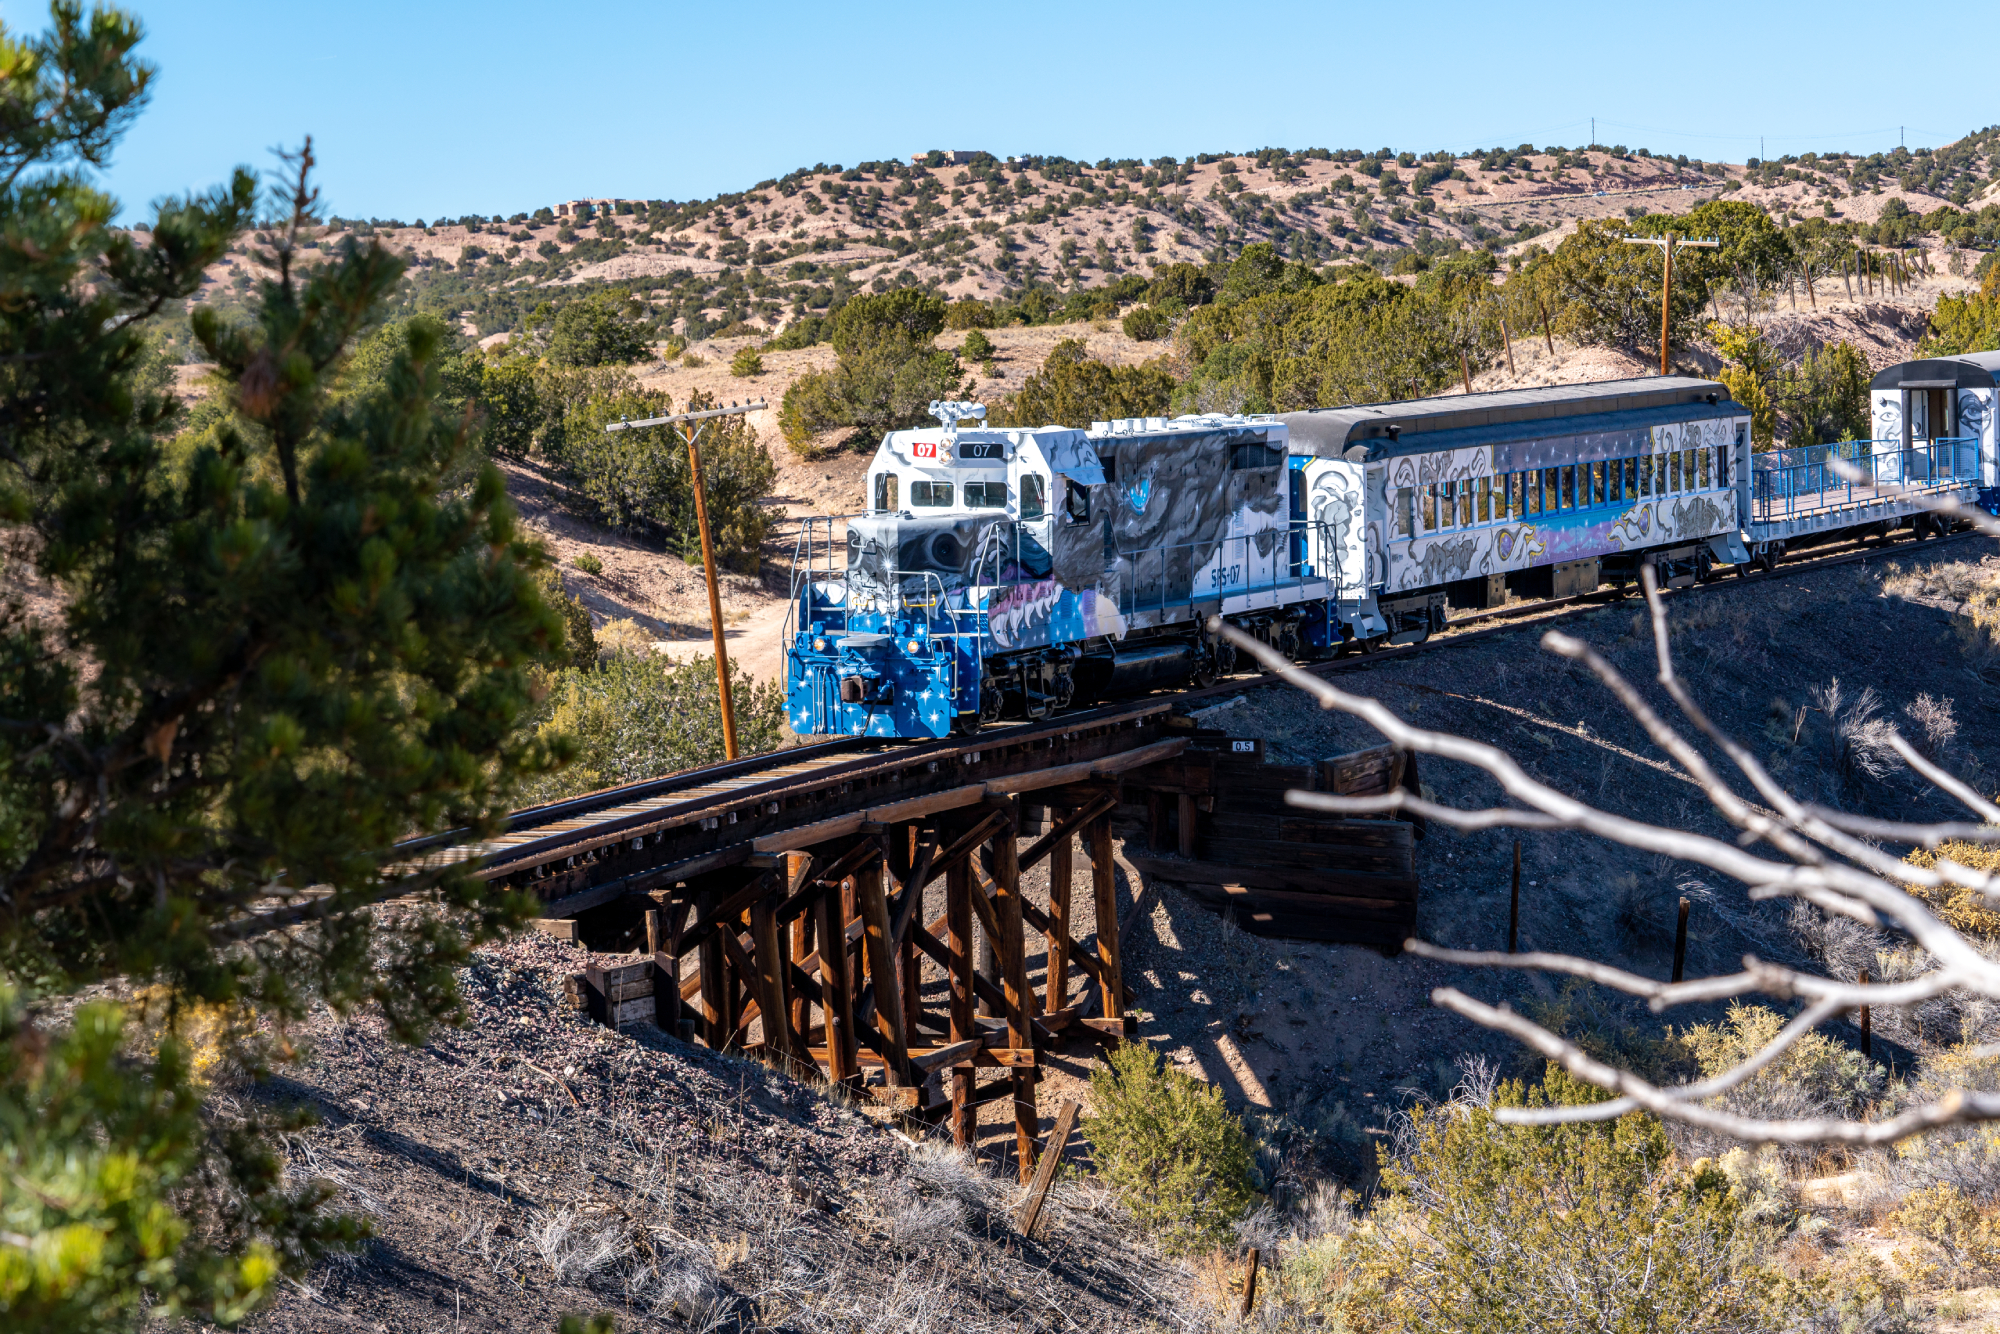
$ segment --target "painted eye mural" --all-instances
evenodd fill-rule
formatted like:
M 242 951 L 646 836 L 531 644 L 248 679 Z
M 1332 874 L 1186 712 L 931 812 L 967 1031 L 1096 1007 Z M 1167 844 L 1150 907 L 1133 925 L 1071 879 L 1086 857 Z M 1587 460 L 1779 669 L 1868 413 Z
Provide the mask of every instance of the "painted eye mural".
M 1971 389 L 1961 389 L 1958 396 L 1958 435 L 1976 440 L 1984 440 L 1990 413 L 1990 407 L 1987 394 Z
M 1900 441 L 1902 434 L 1902 417 L 1901 408 L 1895 397 L 1882 397 L 1875 403 L 1873 418 L 1875 439 Z

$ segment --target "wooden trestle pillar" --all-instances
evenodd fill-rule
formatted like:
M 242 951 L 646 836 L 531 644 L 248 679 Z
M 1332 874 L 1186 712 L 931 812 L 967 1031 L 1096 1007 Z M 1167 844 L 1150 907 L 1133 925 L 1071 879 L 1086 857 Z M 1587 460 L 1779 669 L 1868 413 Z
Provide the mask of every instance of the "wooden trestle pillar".
M 962 859 L 948 868 L 946 913 L 949 1001 L 949 1040 L 953 1045 L 978 1038 L 975 1006 L 973 916 L 972 897 L 976 892 L 970 864 Z M 975 1111 L 970 1102 L 975 1078 L 970 1061 L 954 1064 L 951 1079 L 951 1126 L 954 1145 L 961 1148 L 972 1146 L 975 1138 Z
M 717 1050 L 744 1045 L 795 1075 L 821 1068 L 831 1081 L 860 1088 L 882 1068 L 882 1096 L 920 1117 L 948 1117 L 956 1145 L 976 1144 L 978 1105 L 1000 1099 L 1012 1104 L 1018 1170 L 1024 1183 L 1036 1169 L 1040 1051 L 1058 1033 L 1122 1034 L 1125 1009 L 1117 936 L 1118 916 L 1109 820 L 1118 798 L 1110 788 L 1079 783 L 1052 792 L 1049 832 L 1022 848 L 1019 798 L 1001 796 L 866 827 L 806 849 L 786 848 L 782 873 L 774 857 L 706 875 L 698 888 L 683 888 L 649 924 L 649 943 L 661 977 L 672 977 L 683 952 L 697 956 L 699 973 L 673 992 L 693 1000 L 700 1038 Z M 1095 948 L 1074 939 L 1072 881 L 1079 838 L 1089 861 L 1097 927 Z M 1051 881 L 1047 911 L 1025 900 L 1021 880 L 1046 857 Z M 927 956 L 944 976 L 944 1013 L 923 1009 L 922 967 Z M 1040 990 L 1031 988 L 1027 964 L 1031 929 L 1047 943 L 1047 972 Z M 943 914 L 927 921 L 925 890 L 942 879 Z M 1097 989 L 1103 1017 L 1088 1017 L 1075 991 Z M 978 1070 L 993 1069 L 1001 1080 L 980 1091 Z M 671 1022 L 679 1001 L 667 997 L 655 1008 Z M 987 948 L 993 960 L 990 977 L 980 965 Z
M 1010 801 L 1005 809 L 1009 822 L 991 839 L 995 915 L 997 919 L 996 944 L 1003 970 L 1008 1048 L 1019 1051 L 1034 1048 L 1030 994 L 1025 967 L 1025 931 L 1018 861 L 1018 807 Z M 1010 1070 L 1016 1131 L 1018 1168 L 1023 1185 L 1032 1178 L 1038 1117 L 1035 1104 L 1035 1070 L 1015 1067 Z

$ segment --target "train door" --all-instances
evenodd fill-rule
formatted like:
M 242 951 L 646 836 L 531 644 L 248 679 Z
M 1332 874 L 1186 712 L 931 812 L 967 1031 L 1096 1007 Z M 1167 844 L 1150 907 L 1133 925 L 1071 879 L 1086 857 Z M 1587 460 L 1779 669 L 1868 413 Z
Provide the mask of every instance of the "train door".
M 1289 575 L 1295 581 L 1310 574 L 1307 564 L 1309 560 L 1307 522 L 1307 489 L 1305 469 L 1311 458 L 1293 456 L 1288 458 L 1287 474 L 1289 485 Z
M 1012 567 L 1001 582 L 1033 582 L 1049 578 L 1052 572 L 1051 497 L 1054 493 L 1051 472 L 1035 450 L 1017 447 L 1011 469 L 1015 506 L 1014 540 L 1010 554 Z

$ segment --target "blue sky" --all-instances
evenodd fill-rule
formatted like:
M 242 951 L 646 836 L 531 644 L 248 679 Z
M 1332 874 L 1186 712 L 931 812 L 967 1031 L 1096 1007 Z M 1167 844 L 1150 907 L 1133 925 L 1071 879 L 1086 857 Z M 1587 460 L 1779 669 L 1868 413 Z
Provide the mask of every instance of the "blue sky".
M 408 219 L 526 210 L 585 194 L 685 199 L 743 187 L 817 161 L 849 163 L 944 147 L 1079 157 L 1148 157 L 1277 145 L 1414 149 L 1587 142 L 1596 115 L 1598 141 L 1731 161 L 1807 150 L 1893 148 L 1904 129 L 1911 147 L 1937 144 L 2000 120 L 2000 102 L 1939 37 L 1892 37 L 1879 4 L 1504 7 L 1454 3 L 1299 4 L 829 4 L 433 3 L 250 4 L 243 0 L 140 0 L 146 56 L 161 68 L 153 101 L 105 177 L 132 219 L 160 196 L 218 182 L 232 165 L 270 166 L 269 148 L 314 135 L 327 199 L 335 213 Z M 0 18 L 15 32 L 44 26 L 45 8 L 0 0 Z

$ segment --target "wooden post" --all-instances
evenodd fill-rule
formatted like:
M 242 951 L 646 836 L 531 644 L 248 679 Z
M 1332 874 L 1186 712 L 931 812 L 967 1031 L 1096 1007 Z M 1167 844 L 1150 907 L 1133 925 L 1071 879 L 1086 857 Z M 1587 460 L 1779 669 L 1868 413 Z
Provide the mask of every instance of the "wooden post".
M 896 941 L 901 1010 L 906 1046 L 922 1046 L 923 1042 L 918 1026 L 921 1009 L 921 962 L 907 928 Z M 922 910 L 922 886 L 914 883 L 918 864 L 916 845 L 918 832 L 914 823 L 909 828 L 909 840 L 897 840 L 907 851 L 907 867 L 900 877 L 907 893 L 916 896 L 917 901 L 906 919 L 912 924 L 925 920 Z
M 1859 1020 L 1861 1032 L 1861 1047 L 1864 1058 L 1872 1058 L 1872 1037 L 1870 1007 L 1864 1005 L 1859 1008 Z M 1859 971 L 1858 982 L 1865 987 L 1870 981 L 1869 971 L 1865 968 Z
M 1663 288 L 1662 314 L 1659 374 L 1665 376 L 1668 372 L 1671 288 L 1672 284 L 1674 239 L 1670 233 L 1663 247 L 1665 258 L 1665 272 Z
M 819 977 L 822 993 L 830 1080 L 843 1084 L 857 1074 L 856 1045 L 853 1029 L 854 1018 L 843 919 L 840 911 L 841 891 L 829 886 L 818 898 L 816 908 L 819 918 Z
M 1465 393 L 1469 395 L 1473 392 L 1470 380 L 1469 359 L 1465 350 L 1461 347 L 1460 354 L 1462 375 L 1464 383 Z
M 683 1013 L 680 984 L 680 941 L 685 904 L 673 901 L 664 911 L 667 915 L 664 939 L 652 951 L 655 970 L 655 1023 L 665 1033 L 677 1038 L 683 1037 L 681 1026 Z M 663 910 L 655 909 L 648 913 L 648 937 L 651 946 L 655 933 L 653 921 Z
M 977 892 L 968 860 L 960 859 L 947 869 L 947 942 L 953 962 L 949 984 L 949 1041 L 955 1044 L 977 1036 L 974 1005 L 973 914 L 971 895 Z M 969 1067 L 954 1066 L 951 1077 L 951 1123 L 954 1146 L 965 1149 L 976 1141 L 976 1119 L 970 1103 L 973 1075 Z
M 758 1002 L 766 1052 L 776 1056 L 780 1068 L 795 1074 L 792 1063 L 796 1055 L 790 1029 L 789 973 L 785 965 L 787 957 L 778 927 L 776 912 L 780 891 L 773 885 L 773 892 L 751 906 L 752 936 L 756 949 Z
M 1239 1317 L 1247 1320 L 1251 1313 L 1254 1304 L 1260 1259 L 1259 1247 L 1250 1247 L 1246 1261 L 1244 1293 Z
M 1072 890 L 1074 836 L 1065 834 L 1052 848 L 1049 855 L 1050 899 L 1051 909 L 1049 929 L 1046 933 L 1047 947 L 1047 969 L 1044 1012 L 1053 1013 L 1067 1006 L 1068 945 L 1070 940 L 1070 910 Z
M 1536 299 L 1544 330 L 1546 351 L 1553 358 L 1554 352 L 1548 312 L 1545 304 L 1538 293 Z
M 1816 294 L 1814 286 L 1812 270 L 1810 263 L 1801 263 L 1801 271 L 1804 284 L 1807 288 L 1811 309 L 1817 312 Z
M 1517 375 L 1511 343 L 1511 333 L 1507 322 L 1503 317 L 1499 322 L 1505 348 L 1508 370 L 1511 378 Z
M 789 926 L 789 963 L 801 965 L 812 951 L 811 932 L 814 915 L 810 911 L 800 913 Z M 792 1028 L 802 1041 L 802 1048 L 798 1055 L 802 1062 L 806 1059 L 804 1048 L 810 1046 L 809 1036 L 811 1027 L 810 1002 L 802 992 L 791 997 L 790 1020 Z M 809 854 L 795 852 L 787 854 L 785 884 L 789 893 L 799 886 L 800 877 L 807 872 L 811 859 Z
M 682 430 L 688 446 L 690 475 L 695 515 L 702 553 L 707 595 L 711 616 L 713 646 L 718 680 L 720 709 L 726 758 L 732 760 L 739 758 L 729 675 L 725 628 L 719 603 L 718 580 L 711 534 L 706 511 L 705 493 L 698 443 L 702 428 L 689 431 Z
M 1009 1049 L 1026 1051 L 1034 1047 L 1025 964 L 1025 929 L 1019 880 L 1016 824 L 1012 819 L 992 838 L 995 909 L 1001 937 L 996 943 L 1003 967 Z M 1026 1185 L 1031 1177 L 1039 1121 L 1034 1098 L 1035 1070 L 1011 1069 L 1019 1178 Z
M 1513 842 L 1512 878 L 1507 953 L 1517 953 L 1521 870 L 1521 846 L 1519 840 Z
M 1851 302 L 1855 297 L 1855 288 L 1850 272 L 1850 264 L 1854 257 L 1844 255 L 1841 259 L 1841 273 L 1847 297 Z
M 1060 1108 L 1055 1125 L 1043 1149 L 1029 1192 L 1018 1222 L 1019 1231 L 1024 1238 L 1031 1237 L 1079 1112 L 1079 1104 L 1073 1100 L 1065 1100 Z
M 721 1051 L 726 1045 L 729 1032 L 729 983 L 722 944 L 713 931 L 699 946 L 698 959 L 704 1041 L 712 1050 Z M 730 930 L 728 923 L 722 923 L 717 930 Z
M 1178 852 L 1182 857 L 1192 860 L 1196 854 L 1196 836 L 1198 821 L 1198 810 L 1195 799 L 1191 794 L 1181 793 L 1177 798 L 1178 838 Z
M 1683 897 L 1678 900 L 1677 924 L 1671 982 L 1678 983 L 1683 980 L 1686 954 L 1688 922 L 1691 901 Z
M 1089 854 L 1091 860 L 1097 947 L 1101 976 L 1100 991 L 1102 1013 L 1107 1020 L 1123 1018 L 1119 938 L 1119 918 L 1109 814 L 1098 818 L 1088 826 Z
M 856 878 L 863 927 L 867 967 L 872 984 L 878 1026 L 889 1047 L 891 1059 L 885 1063 L 889 1085 L 901 1085 L 908 1060 L 901 1012 L 898 978 L 883 883 L 885 868 L 878 860 L 860 872 Z

